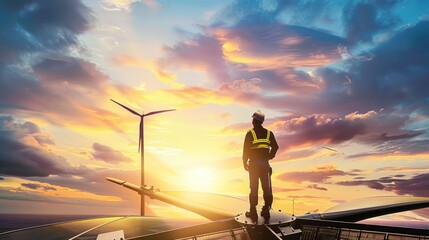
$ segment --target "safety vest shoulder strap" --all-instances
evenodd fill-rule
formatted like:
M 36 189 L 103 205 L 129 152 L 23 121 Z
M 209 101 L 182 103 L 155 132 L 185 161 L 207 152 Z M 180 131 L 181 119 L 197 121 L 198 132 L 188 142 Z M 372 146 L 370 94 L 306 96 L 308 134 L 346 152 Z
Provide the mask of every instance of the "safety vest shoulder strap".
M 269 139 L 270 137 L 270 132 L 271 131 L 267 130 L 267 134 L 266 138 L 264 138 L 258 139 L 256 134 L 254 130 L 255 129 L 252 129 L 248 131 L 251 132 L 253 138 L 252 145 L 252 149 L 261 148 L 269 148 L 270 144 L 271 143 Z

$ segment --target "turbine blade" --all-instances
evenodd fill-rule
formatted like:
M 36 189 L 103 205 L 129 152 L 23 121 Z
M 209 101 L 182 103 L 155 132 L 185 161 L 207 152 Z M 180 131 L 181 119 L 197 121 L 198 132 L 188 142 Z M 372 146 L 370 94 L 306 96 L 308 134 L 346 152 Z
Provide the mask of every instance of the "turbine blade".
M 168 110 L 163 110 L 150 112 L 146 114 L 143 115 L 144 117 L 147 116 L 161 113 L 165 112 L 174 111 L 177 109 L 170 109 Z
M 138 152 L 142 151 L 141 150 L 141 145 L 143 138 L 143 117 L 141 117 L 139 128 L 139 141 Z
M 203 199 L 207 201 L 207 197 L 213 196 L 217 201 L 220 197 L 223 203 L 226 199 L 235 199 L 217 194 L 207 194 L 195 193 L 190 196 L 192 200 L 189 200 L 190 197 L 182 199 L 180 195 L 178 196 L 171 194 L 155 191 L 148 187 L 140 186 L 118 179 L 107 177 L 107 180 L 114 183 L 137 192 L 141 195 L 146 195 L 152 199 L 156 199 L 165 203 L 187 210 L 191 211 L 204 217 L 211 220 L 217 220 L 232 219 L 235 215 L 235 209 L 232 211 L 224 210 L 208 206 L 206 202 L 194 202 L 194 200 Z M 240 200 L 240 205 L 245 205 L 245 202 Z M 207 202 L 217 202 L 215 201 L 209 201 Z M 199 197 L 195 197 L 196 194 Z
M 141 117 L 142 115 L 131 109 L 118 102 L 114 101 L 116 100 L 111 99 L 110 100 L 124 108 L 133 114 Z

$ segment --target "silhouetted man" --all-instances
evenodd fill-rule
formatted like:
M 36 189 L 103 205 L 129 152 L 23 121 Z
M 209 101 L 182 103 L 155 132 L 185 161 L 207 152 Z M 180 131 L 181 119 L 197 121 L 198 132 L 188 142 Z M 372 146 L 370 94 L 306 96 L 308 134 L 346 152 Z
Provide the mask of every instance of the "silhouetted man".
M 250 208 L 248 212 L 246 212 L 246 216 L 253 219 L 257 218 L 256 206 L 258 205 L 258 185 L 260 180 L 263 192 L 263 195 L 265 204 L 262 209 L 261 214 L 264 218 L 268 219 L 270 215 L 269 211 L 273 201 L 273 197 L 271 183 L 271 178 L 272 170 L 268 161 L 274 158 L 278 149 L 278 145 L 273 133 L 262 126 L 265 116 L 259 109 L 252 116 L 253 129 L 248 131 L 245 137 L 243 149 L 243 157 L 242 155 L 244 169 L 249 172 L 250 188 L 249 200 Z

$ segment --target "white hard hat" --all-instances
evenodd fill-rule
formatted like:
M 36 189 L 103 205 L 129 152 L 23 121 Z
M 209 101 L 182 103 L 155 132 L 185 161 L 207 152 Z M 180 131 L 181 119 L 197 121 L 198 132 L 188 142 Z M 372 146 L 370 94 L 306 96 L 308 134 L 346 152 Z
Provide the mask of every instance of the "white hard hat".
M 263 122 L 265 120 L 265 116 L 263 112 L 259 110 L 257 110 L 254 114 L 253 112 L 252 118 L 261 122 Z

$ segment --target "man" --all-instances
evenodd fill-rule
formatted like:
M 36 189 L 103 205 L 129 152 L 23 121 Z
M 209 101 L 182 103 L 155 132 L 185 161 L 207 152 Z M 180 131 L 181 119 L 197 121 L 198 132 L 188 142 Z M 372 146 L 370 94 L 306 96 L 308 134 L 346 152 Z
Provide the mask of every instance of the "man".
M 270 211 L 273 200 L 273 197 L 271 185 L 271 178 L 272 170 L 268 161 L 274 158 L 278 149 L 278 145 L 273 133 L 262 126 L 266 116 L 258 109 L 252 116 L 253 129 L 248 131 L 245 137 L 243 149 L 243 157 L 242 155 L 244 169 L 249 172 L 250 188 L 249 200 L 250 208 L 248 212 L 246 212 L 246 216 L 252 218 L 253 220 L 257 218 L 256 206 L 258 205 L 258 185 L 260 179 L 263 192 L 263 195 L 265 204 L 262 209 L 261 214 L 267 221 L 270 217 Z

